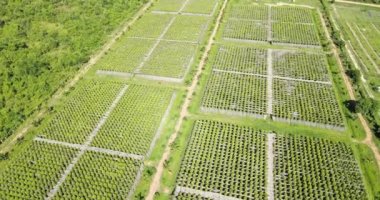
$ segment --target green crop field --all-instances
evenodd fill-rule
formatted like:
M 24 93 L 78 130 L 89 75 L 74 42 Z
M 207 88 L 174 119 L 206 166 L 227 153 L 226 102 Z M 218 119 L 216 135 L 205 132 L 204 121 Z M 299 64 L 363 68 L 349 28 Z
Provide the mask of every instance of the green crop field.
M 53 72 L 47 80 L 53 80 L 52 85 L 62 82 L 59 88 L 37 82 L 31 87 L 29 83 L 36 79 L 30 72 L 39 66 L 21 68 L 16 74 L 0 69 L 0 82 L 7 90 L 0 89 L 0 112 L 7 114 L 11 105 L 23 112 L 23 108 L 3 98 L 2 94 L 10 95 L 12 88 L 43 88 L 49 93 L 56 91 L 50 100 L 38 106 L 40 111 L 31 117 L 18 115 L 4 121 L 0 118 L 0 141 L 2 141 L 2 122 L 25 122 L 16 133 L 0 144 L 0 200 L 33 199 L 154 200 L 220 200 L 257 199 L 261 200 L 322 199 L 376 200 L 380 195 L 380 171 L 378 165 L 375 133 L 372 138 L 365 123 L 375 106 L 366 106 L 377 98 L 376 88 L 380 25 L 380 15 L 375 8 L 355 6 L 340 2 L 315 1 L 239 0 L 155 0 L 138 3 L 131 1 L 129 5 L 99 1 L 93 8 L 84 1 L 82 6 L 69 7 L 70 3 L 57 0 L 49 6 L 43 2 L 1 3 L 0 16 L 0 66 L 7 66 L 15 51 L 3 53 L 5 49 L 23 49 L 30 53 L 30 48 L 40 48 L 58 62 L 66 62 L 73 66 L 84 66 L 67 85 L 62 83 L 75 73 L 50 68 L 44 55 L 25 54 L 25 60 L 17 64 L 29 66 L 28 61 L 35 64 L 34 60 Z M 47 14 L 38 14 L 32 19 L 44 20 L 41 34 L 46 36 L 46 41 L 35 43 L 24 40 L 15 40 L 10 47 L 8 37 L 10 17 L 17 15 L 35 15 L 30 10 Z M 81 44 L 68 45 L 76 51 L 66 57 L 54 56 L 60 52 L 66 53 L 63 33 L 70 35 L 89 27 Z M 35 22 L 21 19 L 12 29 L 26 30 L 24 38 L 32 37 L 36 29 Z M 64 23 L 55 25 L 50 20 L 51 9 L 58 9 L 57 13 L 68 12 L 59 16 Z M 37 108 L 36 101 L 22 92 L 20 102 Z M 362 99 L 364 82 L 374 95 L 374 99 Z M 358 59 L 356 64 L 345 57 L 344 44 L 353 51 L 351 55 Z M 56 41 L 53 53 L 43 46 Z M 28 78 L 28 84 L 19 81 L 21 72 Z M 74 24 L 70 17 L 89 21 Z M 357 80 L 350 79 L 352 75 L 363 75 Z M 359 72 L 345 68 L 349 66 L 358 68 Z M 347 90 L 349 82 L 354 86 L 352 91 Z M 105 40 L 111 29 L 116 31 Z M 54 32 L 55 28 L 66 31 Z M 41 3 L 41 10 L 36 9 Z
M 231 124 L 205 120 L 200 120 L 195 122 L 186 151 L 182 160 L 176 183 L 176 194 L 179 199 L 203 199 L 196 196 L 197 193 L 207 197 L 207 192 L 222 194 L 226 198 L 251 199 L 265 199 L 269 195 L 266 189 L 267 184 L 273 184 L 273 193 L 275 199 L 335 198 L 340 199 L 366 199 L 366 193 L 359 166 L 350 147 L 344 143 L 302 136 L 284 135 L 280 133 L 272 134 L 273 143 L 269 143 L 269 132 Z M 270 165 L 273 170 L 274 176 L 269 178 L 267 171 Z M 269 156 L 275 156 L 270 164 Z M 183 194 L 187 192 L 194 196 Z M 196 190 L 196 193 L 188 192 Z M 268 150 L 273 147 L 273 151 Z M 267 179 L 274 179 L 269 181 Z

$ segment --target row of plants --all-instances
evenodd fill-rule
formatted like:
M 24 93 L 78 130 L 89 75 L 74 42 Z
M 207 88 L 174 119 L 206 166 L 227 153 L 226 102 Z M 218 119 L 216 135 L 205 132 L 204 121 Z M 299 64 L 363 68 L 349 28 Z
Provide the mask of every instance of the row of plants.
M 41 137 L 78 144 L 83 143 L 91 132 L 96 126 L 99 121 L 110 106 L 123 86 L 122 84 L 110 82 L 98 81 L 89 81 L 87 82 L 83 82 L 74 87 L 65 102 L 51 109 L 52 118 L 44 124 L 42 129 L 38 135 Z
M 233 5 L 229 11 L 230 12 L 228 16 L 230 21 L 230 19 L 232 19 L 260 21 L 266 21 L 268 20 L 269 12 L 270 7 L 265 5 Z
M 267 50 L 258 48 L 250 47 L 229 46 L 223 45 L 218 45 L 217 48 L 218 50 L 217 55 L 212 65 L 213 69 L 217 69 L 221 70 L 241 72 L 246 73 L 259 74 L 263 74 L 263 75 L 267 74 Z
M 317 27 L 313 24 L 301 24 L 291 23 L 276 22 L 272 23 L 272 34 L 273 32 L 272 40 L 273 42 L 286 43 L 296 44 L 303 45 L 312 45 L 316 46 L 320 45 L 320 40 L 318 34 Z
M 132 73 L 140 64 L 153 45 L 155 41 L 153 40 L 123 37 L 112 47 L 108 53 L 99 60 L 94 67 L 99 70 L 115 71 L 120 72 Z
M 163 38 L 165 39 L 172 40 L 178 40 L 198 43 L 202 41 L 204 34 L 208 27 L 210 21 L 210 17 L 200 16 L 178 15 L 173 23 L 165 34 Z
M 206 120 L 198 120 L 194 122 L 190 138 L 183 156 L 176 182 L 178 187 L 175 193 L 177 199 L 207 199 L 205 192 L 211 192 L 230 197 L 241 199 L 264 199 L 268 198 L 267 181 L 268 154 L 267 143 L 267 135 L 271 131 L 264 131 L 248 127 L 222 122 Z M 273 169 L 274 199 L 367 199 L 367 196 L 361 171 L 351 146 L 344 142 L 294 134 L 274 133 L 273 154 Z M 198 190 L 197 194 L 185 189 L 178 189 L 182 187 Z
M 183 11 L 183 12 L 190 13 L 211 14 L 209 15 L 211 15 L 216 5 L 219 0 L 212 0 L 208 1 L 202 0 L 190 0 L 187 4 Z
M 293 81 L 278 79 L 273 79 L 273 116 L 277 118 L 287 119 L 289 120 L 313 122 L 319 124 L 323 124 L 335 127 L 344 127 L 344 121 L 332 85 L 299 81 Z
M 225 28 L 224 27 L 223 37 L 228 39 L 251 40 L 262 41 L 266 41 L 268 40 L 267 35 L 268 37 L 268 23 L 265 21 L 248 21 L 237 19 L 228 19 Z
M 180 171 L 177 178 L 177 185 L 203 191 L 219 193 L 220 194 L 241 199 L 265 199 L 266 173 L 266 135 L 261 131 L 257 131 L 247 127 L 243 127 L 214 121 L 200 120 L 195 122 L 189 143 L 182 161 Z
M 313 16 L 312 12 L 314 11 L 311 9 L 298 7 L 292 6 L 272 6 L 271 9 L 271 19 L 272 21 L 283 22 L 295 23 L 310 24 L 314 24 Z
M 175 16 L 176 15 L 147 13 L 143 16 L 125 33 L 123 37 L 138 37 L 155 39 L 158 38 L 169 24 L 174 17 L 177 17 Z M 123 45 L 127 45 L 127 42 L 126 44 Z
M 157 87 L 151 87 L 136 85 L 130 85 L 127 91 L 98 133 L 91 145 L 93 146 L 141 155 L 145 155 L 150 147 L 153 138 L 156 133 L 165 112 L 172 97 L 173 91 L 172 89 Z
M 136 176 L 142 162 L 130 158 L 126 158 L 95 152 L 88 151 L 83 155 L 60 187 L 56 195 L 53 199 L 109 199 L 118 200 L 127 199 L 128 195 L 135 180 Z
M 44 199 L 50 190 L 55 186 L 65 169 L 69 165 L 77 150 L 59 145 L 53 145 L 42 142 L 35 141 L 30 145 L 28 149 L 13 160 L 11 165 L 8 165 L 6 169 L 1 169 L 0 176 L 0 198 L 9 200 L 16 199 Z
M 274 75 L 282 77 L 288 77 L 292 78 L 308 80 L 319 81 L 331 82 L 328 69 L 327 67 L 328 65 L 326 57 L 324 54 L 312 53 L 303 52 L 275 50 L 272 55 L 273 73 Z
M 267 100 L 266 94 L 267 82 L 266 78 L 256 76 L 241 74 L 237 74 L 225 72 L 220 72 L 214 71 L 209 79 L 202 97 L 202 110 L 211 112 L 228 113 L 243 115 L 262 115 L 266 114 Z
M 164 77 L 183 78 L 185 74 L 190 67 L 194 58 L 194 55 L 197 49 L 198 45 L 189 43 L 168 41 L 160 41 L 160 42 L 148 59 L 142 67 L 139 73 Z
M 324 139 L 313 138 L 296 135 L 292 136 L 288 136 L 277 134 L 274 147 L 275 157 L 275 168 L 274 172 L 275 176 L 275 199 L 306 199 L 310 198 L 315 199 L 367 199 L 365 188 L 359 166 L 355 159 L 353 151 L 347 144 L 340 142 L 334 142 Z

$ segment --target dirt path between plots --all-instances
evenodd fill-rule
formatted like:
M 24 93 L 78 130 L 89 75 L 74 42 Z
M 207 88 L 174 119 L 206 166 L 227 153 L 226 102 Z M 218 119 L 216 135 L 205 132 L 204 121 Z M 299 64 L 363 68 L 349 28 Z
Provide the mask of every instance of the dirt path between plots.
M 177 137 L 178 134 L 185 118 L 188 114 L 188 108 L 190 104 L 192 97 L 199 80 L 203 68 L 205 64 L 212 46 L 213 42 L 222 19 L 223 14 L 228 0 L 224 0 L 224 2 L 217 18 L 216 24 L 210 37 L 197 69 L 197 71 L 191 84 L 187 89 L 186 98 L 182 106 L 179 118 L 175 127 L 174 133 L 170 137 L 163 154 L 156 168 L 156 172 L 151 183 L 150 187 L 149 192 L 146 198 L 148 200 L 153 200 L 155 194 L 158 190 L 160 186 L 160 182 L 163 172 L 164 168 L 164 164 L 168 159 L 170 155 L 171 151 L 171 146 Z
M 116 32 L 106 44 L 101 48 L 99 52 L 92 56 L 90 59 L 78 72 L 66 85 L 58 89 L 56 93 L 52 96 L 47 105 L 51 105 L 63 96 L 64 93 L 66 92 L 78 82 L 89 70 L 111 47 L 117 40 L 117 39 L 121 37 L 123 33 L 127 31 L 131 25 L 135 23 L 146 11 L 152 4 L 153 0 L 151 0 L 138 10 L 136 14 L 124 24 L 120 30 Z M 20 126 L 21 130 L 17 131 L 4 142 L 4 146 L 1 148 L 0 153 L 9 151 L 16 142 L 17 142 L 18 138 L 22 138 L 33 126 L 33 121 L 40 121 L 47 113 L 47 107 L 43 108 L 34 115 L 28 119 L 25 123 Z
M 356 2 L 352 1 L 339 0 L 335 0 L 335 2 L 342 3 L 352 4 L 366 6 L 380 8 L 380 5 L 367 3 Z
M 332 50 L 338 62 L 340 73 L 348 90 L 349 96 L 351 100 L 356 100 L 356 98 L 354 94 L 354 90 L 346 74 L 337 49 L 333 42 L 332 41 L 329 35 L 329 32 L 326 25 L 321 12 L 318 9 L 318 14 L 319 14 L 326 37 L 329 39 L 332 44 L 333 45 Z M 379 169 L 380 167 L 380 154 L 375 144 L 372 139 L 373 134 L 367 122 L 361 113 L 358 113 L 358 115 L 360 122 L 364 129 L 366 134 L 366 138 L 360 142 L 368 146 L 372 151 L 374 155 L 377 162 Z

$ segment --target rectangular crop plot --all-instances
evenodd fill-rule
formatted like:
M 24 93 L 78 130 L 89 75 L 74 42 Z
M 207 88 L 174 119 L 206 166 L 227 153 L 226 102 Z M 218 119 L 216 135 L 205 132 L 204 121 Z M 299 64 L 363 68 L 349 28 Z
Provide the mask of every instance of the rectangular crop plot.
M 189 143 L 185 153 L 177 179 L 178 186 L 185 187 L 208 192 L 214 192 L 223 195 L 243 199 L 266 199 L 265 191 L 266 179 L 266 135 L 260 131 L 256 131 L 250 128 L 212 121 L 201 120 L 195 122 Z
M 307 8 L 303 8 L 286 6 L 287 7 L 281 6 L 272 6 L 271 9 L 271 17 L 273 21 L 283 22 L 300 23 L 306 23 L 313 24 L 314 22 L 312 12 L 312 10 Z
M 172 97 L 173 91 L 170 89 L 155 87 L 151 87 L 135 85 L 130 85 L 125 95 L 111 114 L 106 122 L 95 138 L 92 144 L 94 146 L 109 149 L 141 155 L 145 155 L 150 147 L 153 137 L 156 133 L 165 112 L 168 107 Z
M 127 32 L 127 36 L 132 37 L 137 37 L 154 38 L 158 38 L 169 24 L 169 23 L 174 16 L 170 15 L 154 14 L 145 14 L 142 18 L 138 20 L 139 21 L 132 26 L 131 26 L 129 31 Z
M 167 77 L 178 78 L 182 78 L 185 74 L 187 70 L 190 66 L 193 60 L 193 58 L 197 48 L 196 44 L 187 43 L 179 42 L 165 41 L 161 41 L 153 52 L 151 56 L 145 64 L 140 71 L 141 73 L 151 75 Z
M 289 43 L 303 45 L 320 45 L 320 43 L 318 33 L 316 27 L 313 25 L 305 24 L 287 23 L 277 22 L 273 22 L 272 25 L 273 36 L 272 38 L 274 42 L 285 43 Z
M 59 178 L 64 171 L 76 152 L 76 150 L 67 147 L 48 144 L 40 142 L 33 142 L 30 147 L 17 158 L 14 161 L 8 168 L 2 169 L 0 176 L 0 193 L 1 199 L 42 199 L 47 196 L 48 192 L 53 188 L 58 181 Z
M 263 49 L 248 47 L 227 46 L 219 45 L 217 55 L 213 64 L 213 69 L 241 72 L 245 73 L 260 74 L 267 74 L 267 50 Z
M 268 20 L 269 12 L 269 8 L 268 6 L 260 5 L 236 5 L 232 7 L 230 11 L 229 18 L 239 19 L 244 20 L 257 20 L 264 21 Z
M 288 77 L 300 79 L 329 82 L 330 80 L 329 73 L 327 68 L 328 62 L 327 64 L 326 56 L 323 54 L 308 53 L 302 52 L 290 51 L 274 50 L 272 55 L 273 71 L 274 75 L 284 77 Z
M 266 100 L 266 87 L 267 80 L 264 78 L 250 75 L 230 73 L 220 72 L 215 71 L 210 77 L 203 95 L 202 104 L 202 110 L 208 112 L 215 112 L 246 116 L 253 116 L 262 117 L 266 112 L 267 103 Z
M 299 121 L 306 124 L 311 124 L 335 128 L 336 127 L 344 127 L 342 115 L 332 87 L 331 85 L 298 81 L 292 81 L 276 79 L 273 79 L 274 94 L 273 107 L 273 115 L 275 118 L 286 119 L 290 121 Z
M 63 105 L 58 107 L 53 115 L 53 117 L 46 125 L 39 136 L 55 140 L 79 144 L 81 144 L 85 141 L 87 137 L 95 127 L 106 111 L 110 106 L 123 86 L 122 84 L 109 82 L 95 81 L 87 81 L 79 84 L 71 93 Z
M 123 72 L 127 72 L 129 73 L 134 71 L 138 67 L 154 44 L 155 40 L 138 39 L 124 37 L 114 45 L 106 55 L 100 59 L 95 66 L 96 69 L 103 70 Z
M 341 142 L 334 142 L 326 140 L 300 136 L 290 136 L 276 135 L 274 150 L 275 155 L 274 172 L 275 177 L 274 180 L 274 199 L 349 199 L 362 200 L 367 199 L 366 193 L 359 167 L 352 150 L 349 146 Z
M 223 33 L 223 37 L 226 38 L 244 40 L 249 40 L 266 41 L 268 37 L 268 26 L 267 22 L 261 21 L 250 21 L 235 19 L 229 19 L 226 25 Z
M 195 13 L 208 14 L 212 14 L 213 11 L 218 1 L 219 0 L 190 0 L 187 4 L 183 11 L 183 12 L 190 13 Z
M 187 0 L 161 0 L 154 4 L 154 5 L 152 9 L 156 11 L 167 11 L 176 12 L 180 11 L 180 10 L 184 4 Z
M 171 26 L 166 34 L 164 35 L 164 39 L 175 40 L 181 40 L 195 42 L 200 42 L 203 37 L 205 32 L 207 29 L 210 18 L 209 17 L 199 16 L 185 16 L 178 15 L 180 16 L 177 16 L 174 22 Z
M 140 166 L 140 161 L 137 161 L 130 158 L 123 158 L 121 157 L 108 155 L 103 153 L 91 152 L 86 152 L 81 158 L 58 191 L 56 199 L 75 199 L 80 197 L 82 199 L 112 199 L 119 200 L 126 199 L 135 180 L 137 172 Z

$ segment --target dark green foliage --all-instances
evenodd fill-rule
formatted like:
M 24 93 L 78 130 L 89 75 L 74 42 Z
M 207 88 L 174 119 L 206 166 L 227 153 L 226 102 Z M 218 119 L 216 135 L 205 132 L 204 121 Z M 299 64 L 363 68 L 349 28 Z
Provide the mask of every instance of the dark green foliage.
M 130 17 L 146 0 L 131 0 L 127 1 L 121 0 L 65 0 L 25 0 L 17 1 L 5 0 L 0 2 L 0 132 L 0 143 L 14 131 L 20 123 L 24 121 L 34 111 L 75 73 L 81 65 L 89 60 L 89 56 L 107 40 L 107 36 L 123 21 Z

